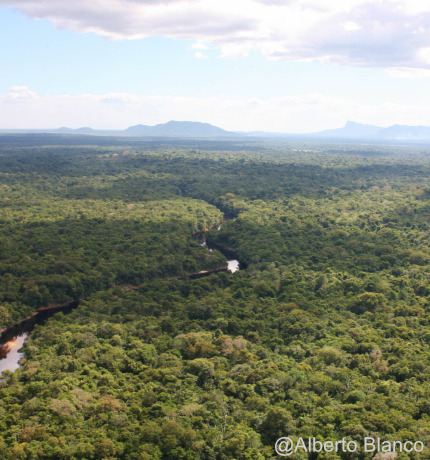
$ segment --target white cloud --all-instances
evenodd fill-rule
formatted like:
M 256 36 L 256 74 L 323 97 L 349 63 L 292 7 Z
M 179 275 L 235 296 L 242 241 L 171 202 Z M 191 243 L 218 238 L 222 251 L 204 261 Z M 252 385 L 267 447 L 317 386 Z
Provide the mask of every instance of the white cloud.
M 16 8 L 31 18 L 48 18 L 56 27 L 69 29 L 79 32 L 92 32 L 117 40 L 162 36 L 178 39 L 196 40 L 196 51 L 201 43 L 219 49 L 221 58 L 245 56 L 253 49 L 260 50 L 268 59 L 283 59 L 292 61 L 313 60 L 349 65 L 391 67 L 430 68 L 430 61 L 426 48 L 430 40 L 430 3 L 416 0 L 286 0 L 163 0 L 75 0 L 71 2 L 59 2 L 55 0 L 0 0 L 0 5 Z
M 343 28 L 347 31 L 356 31 L 361 29 L 362 27 L 358 24 L 352 21 L 348 21 L 342 24 Z
M 257 98 L 146 96 L 125 93 L 67 95 L 38 95 L 23 87 L 15 87 L 5 94 L 0 94 L 0 129 L 20 129 L 52 128 L 67 126 L 74 128 L 85 126 L 101 129 L 122 129 L 139 123 L 152 125 L 158 123 L 163 123 L 173 119 L 208 122 L 228 130 L 260 130 L 280 132 L 310 132 L 341 126 L 348 120 L 385 126 L 395 124 L 426 125 L 430 119 L 430 106 L 426 104 L 369 104 L 358 101 L 313 94 L 265 99 Z M 31 97 L 17 97 L 16 94 L 29 94 Z
M 210 49 L 209 46 L 204 43 L 200 42 L 195 42 L 197 43 L 193 43 L 190 48 L 194 50 L 206 50 Z
M 199 59 L 208 59 L 208 56 L 204 53 L 199 51 L 194 54 L 195 57 Z
M 28 87 L 24 86 L 14 86 L 10 88 L 9 89 L 9 98 L 14 99 L 12 100 L 23 99 L 33 98 L 36 96 L 34 92 L 31 91 Z
M 430 69 L 411 68 L 407 67 L 401 68 L 390 68 L 386 70 L 387 73 L 390 77 L 398 79 L 407 79 L 411 80 L 415 79 L 430 78 Z

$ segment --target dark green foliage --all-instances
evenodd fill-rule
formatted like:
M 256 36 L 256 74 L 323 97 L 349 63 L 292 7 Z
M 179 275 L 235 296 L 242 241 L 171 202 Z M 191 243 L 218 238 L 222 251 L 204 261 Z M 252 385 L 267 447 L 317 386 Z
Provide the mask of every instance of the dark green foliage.
M 97 139 L 97 145 L 55 145 L 53 138 L 36 148 L 34 139 L 0 139 L 0 328 L 31 314 L 35 307 L 85 297 L 78 308 L 68 315 L 58 314 L 32 332 L 22 367 L 0 384 L 0 457 L 7 459 L 67 458 L 74 459 L 145 459 L 258 460 L 275 458 L 274 443 L 279 436 L 356 440 L 360 445 L 364 436 L 380 436 L 386 439 L 430 441 L 430 329 L 429 154 L 417 149 L 334 146 L 226 143 L 182 141 L 176 144 Z M 192 233 L 209 228 L 210 239 L 235 250 L 245 269 L 235 273 L 224 272 L 193 280 L 186 279 L 189 273 L 223 265 L 226 259 L 217 251 L 209 252 Z M 361 450 L 353 457 L 342 454 L 311 457 L 318 458 L 368 459 Z M 429 458 L 427 450 L 410 458 Z M 224 215 L 229 219 L 216 231 Z

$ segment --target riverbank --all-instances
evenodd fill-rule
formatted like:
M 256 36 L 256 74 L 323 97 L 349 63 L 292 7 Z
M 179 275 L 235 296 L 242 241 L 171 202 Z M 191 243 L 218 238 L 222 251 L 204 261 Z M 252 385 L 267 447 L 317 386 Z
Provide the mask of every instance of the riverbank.
M 5 328 L 0 331 L 0 363 L 8 357 L 10 361 L 9 352 L 16 351 L 17 338 L 22 338 L 21 347 L 25 340 L 29 335 L 36 324 L 42 324 L 51 316 L 59 312 L 68 313 L 79 306 L 81 302 L 88 299 L 86 298 L 72 300 L 61 304 L 50 305 L 38 308 L 32 315 L 22 319 L 17 323 L 11 326 Z M 235 250 L 222 244 L 206 239 L 204 243 L 209 250 L 216 250 L 222 253 L 226 258 L 227 265 L 220 266 L 212 269 L 195 272 L 182 276 L 178 276 L 177 279 L 184 280 L 190 280 L 202 278 L 216 273 L 229 271 L 234 272 L 245 267 L 238 259 L 238 255 Z M 20 367 L 17 364 L 21 355 L 17 354 L 17 362 L 12 362 L 12 366 L 0 369 L 0 373 L 4 370 Z M 132 285 L 121 285 L 120 287 L 129 290 L 138 290 L 140 286 Z M 201 231 L 194 233 L 193 236 L 201 237 L 211 229 L 205 229 Z M 222 224 L 216 227 L 220 229 Z
M 17 323 L 11 326 L 5 328 L 0 331 L 0 345 L 9 339 L 20 334 L 20 333 L 27 332 L 25 329 L 31 324 L 33 326 L 37 323 L 44 321 L 57 312 L 71 310 L 77 307 L 81 301 L 86 299 L 79 299 L 66 302 L 61 304 L 51 305 L 45 307 L 41 307 L 36 310 L 33 314 L 27 317 L 22 319 Z

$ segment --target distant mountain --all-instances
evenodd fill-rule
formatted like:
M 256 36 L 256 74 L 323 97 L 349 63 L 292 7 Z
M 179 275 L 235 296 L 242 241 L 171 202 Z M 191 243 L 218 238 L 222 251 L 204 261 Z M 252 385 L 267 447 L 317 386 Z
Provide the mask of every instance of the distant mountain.
M 149 126 L 140 124 L 135 126 L 130 127 L 123 131 L 123 134 L 134 136 L 181 137 L 227 137 L 236 136 L 237 134 L 227 131 L 207 123 L 184 121 L 170 121 L 164 124 L 160 124 L 153 126 Z
M 380 127 L 372 125 L 363 124 L 351 121 L 348 121 L 344 127 L 336 129 L 330 129 L 315 133 L 310 134 L 313 136 L 326 137 L 359 138 L 367 138 L 378 137 L 379 132 L 384 129 Z
M 238 136 L 238 134 L 233 132 L 227 131 L 208 123 L 185 121 L 170 121 L 164 124 L 158 124 L 154 126 L 139 124 L 128 128 L 124 130 L 95 130 L 89 127 L 83 127 L 76 129 L 64 127 L 50 131 L 55 133 L 74 134 L 96 134 L 128 136 L 169 137 L 204 138 L 216 138 Z
M 56 129 L 55 132 L 62 133 L 73 133 L 74 131 L 73 129 L 66 127 L 63 127 Z
M 75 129 L 73 129 L 66 127 L 62 127 L 51 131 L 50 132 L 58 133 L 71 134 L 111 134 L 109 133 L 118 134 L 122 132 L 120 131 L 112 131 L 100 130 L 96 130 L 90 127 L 83 127 Z
M 430 141 L 430 127 L 420 126 L 393 125 L 389 127 L 385 128 L 372 125 L 362 124 L 350 121 L 348 121 L 344 127 L 336 129 L 332 129 L 310 134 L 313 137 L 326 137 L 343 139 L 370 140 L 391 140 L 395 141 L 399 140 L 412 141 Z
M 289 137 L 312 138 L 316 137 L 321 138 L 336 138 L 351 139 L 372 138 L 377 137 L 379 132 L 385 128 L 372 125 L 363 124 L 351 121 L 348 121 L 343 128 L 330 129 L 318 132 L 301 134 L 287 133 L 273 132 L 255 131 L 247 133 L 243 133 L 243 135 L 250 135 L 260 137 Z
M 318 132 L 303 134 L 259 131 L 245 132 L 230 132 L 208 123 L 185 121 L 169 121 L 169 122 L 152 126 L 140 124 L 130 127 L 124 130 L 95 130 L 89 127 L 74 129 L 63 127 L 53 130 L 8 130 L 8 132 L 32 132 L 36 133 L 45 132 L 65 134 L 96 135 L 124 136 L 135 137 L 166 137 L 220 139 L 262 139 L 270 140 L 282 139 L 318 140 L 323 139 L 328 141 L 332 140 L 338 142 L 346 141 L 351 142 L 359 142 L 363 141 L 381 143 L 392 142 L 419 142 L 430 143 L 430 126 L 417 126 L 395 125 L 386 128 L 349 121 L 342 128 L 330 129 Z
M 97 131 L 89 127 L 80 127 L 82 128 L 75 129 L 74 132 L 80 134 L 95 134 Z
M 419 141 L 430 140 L 430 127 L 424 126 L 393 125 L 380 131 L 378 137 L 382 139 L 404 140 Z

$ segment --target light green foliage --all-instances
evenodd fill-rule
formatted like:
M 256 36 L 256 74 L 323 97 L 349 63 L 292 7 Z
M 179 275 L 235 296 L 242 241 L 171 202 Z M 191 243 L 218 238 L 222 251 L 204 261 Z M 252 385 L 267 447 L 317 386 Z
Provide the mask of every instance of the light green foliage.
M 72 314 L 56 315 L 33 331 L 23 366 L 0 384 L 0 458 L 145 459 L 257 460 L 274 458 L 274 442 L 281 436 L 360 440 L 369 435 L 389 439 L 430 441 L 430 306 L 428 153 L 417 148 L 201 142 L 186 144 L 146 142 L 123 145 L 25 147 L 18 139 L 0 138 L 0 222 L 0 326 L 10 324 L 42 305 L 86 297 Z M 191 233 L 211 227 L 209 238 L 235 250 L 246 269 L 233 274 L 224 272 L 200 279 L 186 280 L 187 273 L 224 265 L 224 256 L 201 246 Z M 361 450 L 353 457 L 322 453 L 318 458 L 368 459 Z M 223 215 L 230 219 L 216 232 Z M 428 451 L 412 458 L 428 458 Z

